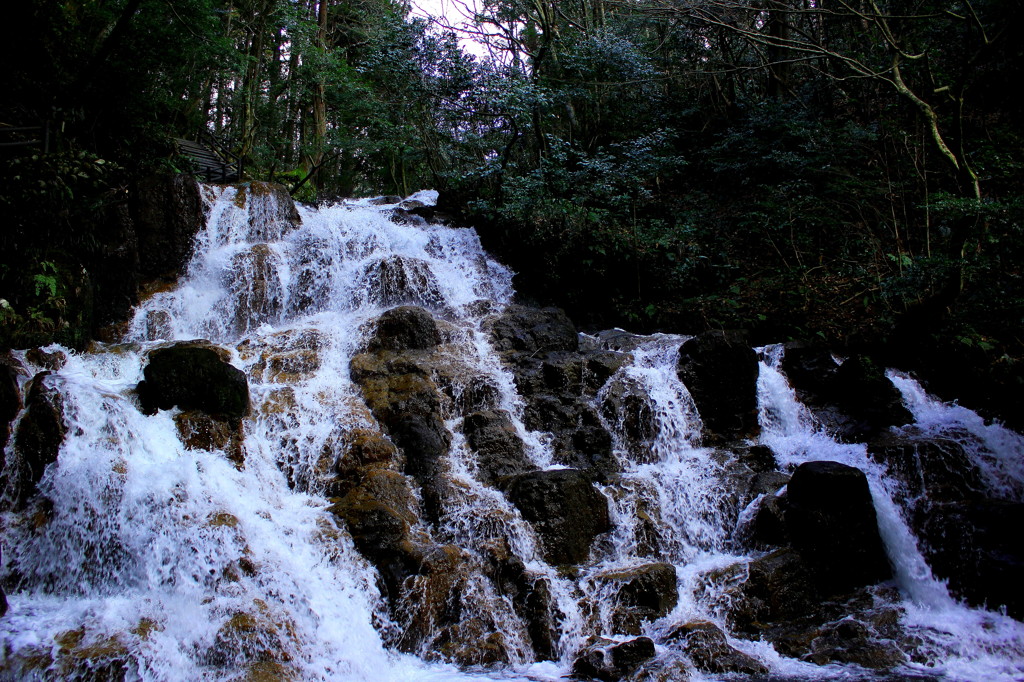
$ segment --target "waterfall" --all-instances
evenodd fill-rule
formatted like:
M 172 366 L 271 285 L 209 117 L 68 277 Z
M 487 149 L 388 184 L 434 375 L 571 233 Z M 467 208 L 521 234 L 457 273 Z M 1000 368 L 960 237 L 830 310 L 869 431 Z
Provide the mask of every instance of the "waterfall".
M 746 543 L 744 533 L 801 462 L 840 461 L 866 473 L 885 549 L 895 570 L 894 589 L 873 593 L 917 643 L 914 655 L 891 666 L 892 677 L 932 674 L 951 679 L 1014 679 L 1024 672 L 1024 626 L 1006 615 L 962 605 L 933 573 L 909 519 L 911 509 L 895 475 L 862 444 L 838 442 L 800 400 L 781 369 L 782 346 L 759 348 L 759 437 L 726 444 L 709 441 L 694 397 L 677 372 L 686 335 L 635 336 L 620 331 L 578 336 L 556 313 L 513 306 L 512 273 L 485 253 L 474 230 L 429 223 L 399 209 L 433 203 L 437 193 L 421 192 L 404 200 L 351 200 L 320 208 L 300 207 L 296 225 L 275 194 L 258 186 L 203 187 L 207 217 L 181 279 L 138 305 L 120 343 L 12 353 L 23 395 L 44 391 L 61 416 L 59 449 L 38 476 L 26 453 L 35 402 L 17 416 L 5 454 L 1 575 L 11 606 L 0 619 L 0 679 L 243 680 L 553 680 L 615 658 L 615 648 L 648 639 L 657 646 L 637 673 L 656 679 L 754 678 L 768 673 L 787 679 L 847 678 L 861 669 L 852 663 L 805 661 L 738 627 L 734 612 L 748 576 L 771 552 Z M 1024 500 L 1024 439 L 965 410 L 934 401 L 908 375 L 888 374 L 915 418 L 914 436 L 952 438 L 979 468 L 990 496 L 1010 503 Z M 179 347 L 198 348 L 244 374 L 252 411 L 232 419 L 186 405 L 156 410 L 138 387 L 154 357 Z M 399 343 L 382 332 L 387 322 L 429 338 Z M 533 320 L 528 343 L 504 330 L 511 319 Z M 530 506 L 569 519 L 562 527 Z

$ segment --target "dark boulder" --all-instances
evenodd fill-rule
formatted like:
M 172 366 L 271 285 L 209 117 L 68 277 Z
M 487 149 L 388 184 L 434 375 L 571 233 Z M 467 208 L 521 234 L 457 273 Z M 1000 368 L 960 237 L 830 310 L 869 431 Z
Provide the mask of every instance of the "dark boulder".
M 21 393 L 17 379 L 18 373 L 16 369 L 4 362 L 0 362 L 0 452 L 6 446 L 10 436 L 10 424 L 23 407 Z
M 27 361 L 45 370 L 58 371 L 64 367 L 67 361 L 67 355 L 61 351 L 47 352 L 40 348 L 34 348 L 27 351 L 25 355 Z
M 244 373 L 227 362 L 224 352 L 205 342 L 191 340 L 155 350 L 149 356 L 149 362 L 144 371 L 144 380 L 139 383 L 137 390 L 143 410 L 148 413 L 177 406 L 185 410 L 195 409 L 226 419 L 236 419 L 247 415 L 250 409 L 248 384 Z
M 181 412 L 174 419 L 182 444 L 190 450 L 222 451 L 236 466 L 241 467 L 245 458 L 243 445 L 244 437 L 241 419 L 221 419 L 202 412 L 193 410 Z
M 881 434 L 890 427 L 904 425 L 913 421 L 913 417 L 903 403 L 899 391 L 885 375 L 884 371 L 865 356 L 852 356 L 839 365 L 826 348 L 817 345 L 797 344 L 786 348 L 782 363 L 783 370 L 799 396 L 831 433 L 846 442 L 864 442 Z
M 156 174 L 142 179 L 133 186 L 130 195 L 130 212 L 138 242 L 138 261 L 140 274 L 144 280 L 163 276 L 175 277 L 190 256 L 195 236 L 205 221 L 199 184 L 191 176 L 180 174 Z
M 690 392 L 705 427 L 706 437 L 713 441 L 735 440 L 754 436 L 758 433 L 756 384 L 759 370 L 757 356 L 742 334 L 737 332 L 709 331 L 687 340 L 681 347 L 677 371 L 680 379 Z
M 495 349 L 499 351 L 517 351 L 531 353 L 562 351 L 576 351 L 579 347 L 578 334 L 573 324 L 561 309 L 553 308 L 536 309 L 516 305 L 511 305 L 496 319 L 489 324 L 489 330 Z
M 880 638 L 870 624 L 851 617 L 847 617 L 838 621 L 827 624 L 819 630 L 810 644 L 810 652 L 804 655 L 804 659 L 819 665 L 834 663 L 854 664 L 869 669 L 884 670 L 893 668 L 906 662 L 906 656 L 895 642 L 887 638 Z
M 906 499 L 925 505 L 941 502 L 959 501 L 984 497 L 985 487 L 980 470 L 971 460 L 961 443 L 949 438 L 919 436 L 913 433 L 891 433 L 868 444 L 868 453 L 871 458 L 887 467 L 889 475 L 894 476 L 899 480 Z
M 506 492 L 509 498 L 540 536 L 546 561 L 554 565 L 579 564 L 587 560 L 593 539 L 611 528 L 607 499 L 596 489 L 589 478 L 580 471 L 565 469 L 558 470 L 530 472 L 513 477 L 507 484 Z
M 1021 577 L 1024 573 L 1024 542 L 1021 531 L 1024 526 L 1024 503 L 995 500 L 974 500 L 930 505 L 925 513 L 916 515 L 923 551 L 935 575 L 947 581 L 951 592 L 969 603 L 994 609 L 1005 607 L 1008 614 L 1015 619 L 1024 619 L 1024 592 L 1021 588 Z
M 646 662 L 654 658 L 656 653 L 654 642 L 646 637 L 640 637 L 620 643 L 605 640 L 598 640 L 587 647 L 577 656 L 572 669 L 572 678 L 590 680 L 595 679 L 604 682 L 615 682 L 627 678 L 635 672 Z
M 488 410 L 473 413 L 467 416 L 463 423 L 463 431 L 470 448 L 475 452 L 481 480 L 491 486 L 497 485 L 502 479 L 536 469 L 526 456 L 524 445 L 517 433 L 508 413 L 503 410 Z
M 18 425 L 15 437 L 15 446 L 20 459 L 18 479 L 20 483 L 16 496 L 16 504 L 20 506 L 35 492 L 47 466 L 57 461 L 59 450 L 64 442 L 67 431 L 64 415 L 64 405 L 63 398 L 56 386 L 51 372 L 45 371 L 38 374 L 31 380 L 25 403 L 25 412 Z
M 725 674 L 732 673 L 748 675 L 763 675 L 768 673 L 768 668 L 752 657 L 729 645 L 725 633 L 713 623 L 706 621 L 691 621 L 672 629 L 666 637 L 666 642 L 681 649 L 697 669 L 705 672 Z
M 755 636 L 759 635 L 771 624 L 805 617 L 809 614 L 814 614 L 823 597 L 810 569 L 798 553 L 790 549 L 781 549 L 756 559 L 745 566 L 739 565 L 718 571 L 708 577 L 707 581 L 732 584 L 739 578 L 745 577 L 730 598 L 729 621 L 737 631 Z
M 837 462 L 817 461 L 802 464 L 795 470 L 787 487 L 786 529 L 793 545 L 814 572 L 819 583 L 826 591 L 839 592 L 885 580 L 893 575 L 879 534 L 876 516 L 866 476 L 860 470 Z
M 678 599 L 677 577 L 675 567 L 671 564 L 659 562 L 630 568 L 625 570 L 602 573 L 594 578 L 598 581 L 613 585 L 615 591 L 612 604 L 612 625 L 616 634 L 640 635 L 643 623 L 653 621 L 665 616 L 676 606 Z
M 387 311 L 378 318 L 367 346 L 368 350 L 386 350 L 399 351 L 419 349 L 429 349 L 437 346 L 441 341 L 440 333 L 436 322 L 429 312 L 422 308 L 413 306 L 402 306 Z

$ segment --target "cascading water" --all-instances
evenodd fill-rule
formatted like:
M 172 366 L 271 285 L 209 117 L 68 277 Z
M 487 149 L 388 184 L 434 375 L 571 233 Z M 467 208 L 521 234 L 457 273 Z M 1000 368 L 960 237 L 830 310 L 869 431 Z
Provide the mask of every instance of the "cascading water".
M 885 465 L 870 459 L 866 445 L 837 443 L 814 419 L 808 409 L 801 404 L 779 368 L 784 349 L 778 345 L 760 349 L 762 358 L 758 385 L 762 441 L 771 447 L 782 467 L 791 467 L 806 461 L 825 460 L 839 461 L 857 467 L 867 474 L 880 530 L 902 596 L 903 622 L 912 635 L 920 638 L 931 656 L 908 664 L 907 670 L 940 674 L 953 679 L 978 680 L 1017 680 L 1024 672 L 1024 625 L 1004 615 L 966 606 L 952 598 L 945 583 L 934 576 L 906 519 L 907 496 Z M 887 376 L 893 381 L 913 415 L 916 424 L 905 429 L 919 430 L 930 435 L 952 435 L 971 446 L 968 450 L 974 463 L 983 470 L 993 493 L 1020 501 L 1024 452 L 1024 439 L 997 425 L 987 425 L 972 411 L 933 400 L 911 377 L 890 371 Z
M 582 335 L 581 351 L 551 350 L 559 341 L 542 330 L 532 347 L 502 346 L 495 322 L 512 302 L 511 273 L 485 255 L 474 232 L 393 216 L 395 205 L 360 201 L 301 211 L 301 226 L 294 226 L 273 193 L 258 188 L 204 187 L 209 215 L 185 274 L 174 288 L 154 294 L 137 309 L 122 343 L 75 353 L 54 346 L 45 350 L 68 356 L 62 368 L 31 380 L 55 395 L 63 424 L 58 456 L 37 481 L 13 442 L 5 450 L 6 510 L 2 518 L 3 575 L 11 609 L 0 620 L 0 677 L 14 679 L 456 680 L 476 677 L 545 680 L 567 675 L 582 650 L 607 660 L 612 647 L 647 636 L 659 644 L 650 679 L 719 679 L 715 673 L 844 678 L 855 666 L 798 661 L 735 631 L 729 610 L 751 562 L 764 556 L 740 541 L 759 504 L 786 480 L 779 472 L 761 472 L 759 487 L 736 484 L 754 475 L 746 463 L 758 446 L 707 447 L 696 404 L 676 373 L 683 336 Z M 896 480 L 859 445 L 839 444 L 818 428 L 779 370 L 782 347 L 763 348 L 758 386 L 762 438 L 783 471 L 809 460 L 838 460 L 865 471 L 901 596 L 891 598 L 919 651 L 896 670 L 933 673 L 953 679 L 1013 679 L 1023 673 L 1024 626 L 1009 617 L 960 605 L 934 576 L 907 521 Z M 239 423 L 186 408 L 148 409 L 135 389 L 154 354 L 196 338 L 245 373 L 252 409 Z M 983 424 L 971 412 L 934 403 L 909 377 L 891 374 L 924 433 L 956 437 L 974 457 L 995 497 L 1021 501 L 1021 437 Z M 597 536 L 567 561 L 551 538 L 569 532 L 530 512 L 561 501 L 530 498 L 531 485 L 556 485 L 574 501 L 560 509 Z M 430 343 L 390 346 L 380 335 L 386 320 L 429 327 Z M 713 639 L 715 656 L 679 644 L 691 631 Z M 22 389 L 43 367 L 19 351 Z M 591 467 L 596 485 L 572 477 L 577 467 Z M 413 450 L 412 443 L 440 452 L 433 460 Z M 542 425 L 566 421 L 564 438 Z M 409 199 L 430 204 L 435 195 L 421 192 Z M 584 503 L 596 509 L 591 516 L 575 514 Z

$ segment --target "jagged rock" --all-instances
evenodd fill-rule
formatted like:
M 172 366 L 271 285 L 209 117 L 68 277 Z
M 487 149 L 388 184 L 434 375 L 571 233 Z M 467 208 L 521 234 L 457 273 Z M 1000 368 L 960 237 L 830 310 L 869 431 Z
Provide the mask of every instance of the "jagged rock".
M 33 494 L 47 467 L 57 461 L 59 450 L 63 443 L 67 432 L 67 426 L 65 422 L 63 398 L 55 385 L 51 371 L 44 371 L 35 376 L 28 387 L 24 414 L 19 422 L 15 436 L 15 446 L 20 458 L 19 489 L 16 496 L 16 504 L 20 506 Z
M 819 583 L 828 591 L 840 592 L 888 579 L 893 575 L 879 534 L 876 516 L 866 477 L 860 470 L 837 462 L 818 461 L 801 464 L 794 472 L 787 488 L 786 528 L 793 546 L 801 555 L 814 572 Z
M 38 348 L 34 348 L 26 351 L 26 359 L 30 362 L 46 370 L 54 371 L 58 371 L 64 367 L 67 361 L 67 355 L 61 351 L 48 352 Z
M 689 339 L 681 346 L 678 368 L 678 376 L 690 392 L 704 425 L 706 437 L 720 441 L 741 439 L 756 435 L 758 431 L 756 385 L 758 373 L 758 357 L 742 335 L 736 332 L 710 331 Z
M 138 260 L 141 277 L 150 279 L 162 276 L 175 276 L 190 255 L 196 233 L 204 225 L 203 205 L 198 183 L 191 176 L 180 174 L 158 174 L 143 179 L 134 185 L 130 194 L 130 213 L 138 243 Z
M 817 636 L 810 642 L 810 653 L 804 655 L 804 659 L 819 665 L 831 663 L 844 663 L 853 664 L 870 669 L 891 669 L 906 662 L 906 656 L 892 640 L 879 638 L 869 624 L 860 621 L 852 617 L 847 617 L 839 621 L 827 624 L 817 632 Z
M 948 581 L 951 592 L 970 603 L 994 609 L 1005 607 L 1010 617 L 1024 620 L 1024 593 L 1019 582 L 1024 572 L 1024 541 L 1020 532 L 1024 525 L 1024 503 L 995 500 L 972 500 L 960 502 L 945 502 L 929 506 L 926 512 L 915 515 L 922 548 L 935 575 Z
M 527 402 L 523 417 L 526 429 L 550 433 L 556 462 L 565 466 L 587 470 L 602 479 L 614 474 L 620 467 L 612 452 L 612 440 L 591 403 L 603 384 L 628 358 L 624 355 L 595 348 L 580 351 L 578 334 L 572 324 L 561 310 L 550 308 L 540 310 L 519 306 L 510 306 L 499 316 L 485 321 L 492 343 L 513 373 L 518 390 Z
M 496 351 L 516 351 L 530 353 L 545 353 L 559 351 L 577 351 L 579 347 L 578 335 L 574 326 L 562 310 L 555 308 L 536 309 L 517 305 L 509 305 L 498 318 L 490 322 L 488 328 Z
M 432 308 L 441 308 L 445 301 L 439 285 L 427 262 L 419 259 L 396 255 L 376 260 L 369 263 L 359 278 L 363 284 L 369 303 L 383 307 L 390 307 L 402 304 L 412 304 Z
M 637 635 L 641 633 L 642 624 L 665 616 L 675 607 L 678 600 L 677 580 L 675 567 L 670 564 L 660 562 L 635 567 L 620 571 L 602 573 L 595 577 L 597 581 L 614 584 L 615 588 L 612 606 L 612 624 L 615 633 Z
M 238 186 L 237 202 L 248 202 L 250 217 L 250 241 L 274 241 L 280 239 L 285 232 L 301 225 L 301 216 L 287 188 L 283 184 L 269 182 L 251 181 Z M 248 186 L 248 194 L 244 191 Z
M 558 623 L 563 617 L 552 598 L 549 582 L 547 578 L 531 574 L 521 559 L 515 556 L 505 538 L 489 542 L 485 549 L 486 564 L 485 571 L 495 586 L 498 594 L 508 599 L 519 616 L 524 620 L 534 653 L 539 660 L 555 660 L 557 656 L 557 647 L 560 637 Z
M 798 344 L 787 347 L 782 362 L 782 367 L 797 393 L 829 431 L 839 438 L 848 442 L 863 442 L 880 434 L 891 426 L 898 426 L 912 422 L 913 417 L 904 405 L 899 392 L 878 367 L 865 357 L 855 355 L 838 365 L 828 350 L 820 346 Z
M 659 423 L 651 409 L 650 400 L 640 383 L 630 377 L 622 376 L 615 379 L 604 391 L 601 406 L 601 413 L 627 446 L 633 459 L 640 463 L 650 463 L 654 455 L 650 445 L 659 432 Z
M 463 423 L 463 430 L 469 447 L 475 452 L 481 478 L 488 485 L 495 486 L 504 478 L 536 469 L 526 455 L 524 445 L 517 433 L 508 413 L 503 410 L 487 410 L 473 413 L 467 416 Z
M 979 468 L 973 463 L 961 444 L 949 438 L 933 437 L 922 437 L 912 432 L 892 433 L 868 444 L 868 454 L 874 460 L 885 465 L 889 474 L 898 478 L 907 499 L 918 500 L 923 503 L 950 502 L 984 497 L 985 486 Z
M 665 639 L 674 645 L 678 645 L 698 670 L 714 673 L 732 673 L 748 675 L 763 675 L 768 673 L 768 668 L 752 657 L 729 645 L 724 632 L 710 621 L 691 621 L 672 629 Z
M 578 564 L 587 560 L 593 539 L 611 528 L 607 499 L 595 488 L 588 477 L 580 471 L 566 469 L 525 473 L 514 477 L 507 484 L 506 493 L 525 518 L 532 524 L 542 541 L 546 561 L 552 565 Z
M 235 295 L 235 332 L 241 334 L 268 322 L 273 322 L 280 315 L 284 297 L 284 292 L 278 272 L 277 258 L 268 245 L 261 243 L 235 255 L 232 259 L 228 272 L 228 287 Z
M 345 523 L 356 549 L 377 568 L 385 589 L 385 595 L 393 601 L 399 597 L 402 585 L 409 576 L 417 574 L 420 568 L 421 552 L 413 541 L 410 528 L 418 521 L 416 500 L 408 480 L 397 472 L 380 469 L 371 469 L 363 472 L 361 479 L 344 497 L 327 509 Z
M 800 618 L 815 612 L 823 597 L 812 572 L 798 553 L 790 549 L 781 549 L 752 561 L 745 567 L 740 565 L 717 572 L 709 580 L 728 584 L 735 579 L 734 573 L 745 578 L 733 592 L 729 614 L 730 623 L 739 631 L 754 635 L 760 634 L 767 624 Z
M 491 667 L 508 663 L 510 659 L 510 651 L 504 634 L 495 630 L 493 623 L 480 618 L 470 618 L 445 627 L 431 644 L 431 652 L 437 652 L 442 660 L 449 661 L 461 667 Z M 434 657 L 428 653 L 428 660 Z
M 595 679 L 604 682 L 615 682 L 627 678 L 639 669 L 641 665 L 655 656 L 656 652 L 654 642 L 646 637 L 639 637 L 620 643 L 604 640 L 593 641 L 577 656 L 572 669 L 572 676 L 577 679 Z
M 205 657 L 208 663 L 219 666 L 229 666 L 244 662 L 286 662 L 291 659 L 290 648 L 294 647 L 294 625 L 286 620 L 274 618 L 268 605 L 262 599 L 256 599 L 252 610 L 241 610 L 234 612 L 218 630 L 214 643 L 207 651 Z
M 250 409 L 248 384 L 244 373 L 227 362 L 221 351 L 203 341 L 188 341 L 155 350 L 149 356 L 149 363 L 144 371 L 144 380 L 139 383 L 137 390 L 143 409 L 148 413 L 177 406 L 185 410 L 195 409 L 227 419 L 236 419 L 247 415 Z
M 16 369 L 5 362 L 0 362 L 0 453 L 6 446 L 10 436 L 10 424 L 21 410 L 23 405 L 17 379 L 18 373 Z
M 420 307 L 410 306 L 402 306 L 387 311 L 378 318 L 367 346 L 367 350 L 387 350 L 398 351 L 433 348 L 440 344 L 441 339 L 437 324 L 429 312 Z
M 175 416 L 174 420 L 178 430 L 180 439 L 187 449 L 212 451 L 221 449 L 231 461 L 240 467 L 244 462 L 244 451 L 242 446 L 244 435 L 240 419 L 219 419 L 199 411 L 185 411 Z

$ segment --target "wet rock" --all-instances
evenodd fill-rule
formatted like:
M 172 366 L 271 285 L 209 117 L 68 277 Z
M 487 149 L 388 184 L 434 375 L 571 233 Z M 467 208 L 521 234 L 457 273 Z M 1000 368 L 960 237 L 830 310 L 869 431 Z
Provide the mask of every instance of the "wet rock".
M 287 188 L 283 184 L 269 182 L 251 181 L 240 186 L 236 201 L 248 202 L 250 218 L 250 241 L 275 241 L 280 239 L 285 232 L 301 225 L 301 216 Z M 247 186 L 249 193 L 244 192 Z
M 913 422 L 912 415 L 903 404 L 899 392 L 880 368 L 864 356 L 854 356 L 838 365 L 826 348 L 814 345 L 797 345 L 786 348 L 782 363 L 783 369 L 802 401 L 810 407 L 818 419 L 837 437 L 848 442 L 862 442 L 878 436 L 891 426 L 899 426 Z
M 174 420 L 181 440 L 187 449 L 192 450 L 223 451 L 228 458 L 238 466 L 243 466 L 245 457 L 243 446 L 244 436 L 241 419 L 219 419 L 199 411 L 185 411 L 175 416 Z
M 422 308 L 413 306 L 403 306 L 386 311 L 378 318 L 367 346 L 368 350 L 385 350 L 400 351 L 418 349 L 430 349 L 440 344 L 441 339 L 437 324 L 429 312 Z
M 479 618 L 471 618 L 446 627 L 432 643 L 432 652 L 436 652 L 442 660 L 452 662 L 461 667 L 491 667 L 508 663 L 510 659 L 510 651 L 504 634 L 495 630 L 493 624 Z M 427 655 L 428 660 L 434 656 Z
M 13 367 L 4 362 L 0 362 L 0 453 L 6 446 L 10 436 L 10 424 L 21 410 L 23 405 L 21 394 L 17 379 L 18 373 Z
M 143 279 L 151 279 L 162 276 L 176 276 L 190 255 L 196 233 L 204 224 L 203 204 L 198 183 L 190 176 L 182 174 L 157 174 L 143 179 L 134 185 L 129 193 L 130 212 L 138 245 L 138 268 Z
M 802 658 L 819 665 L 834 663 L 854 664 L 869 669 L 891 669 L 906 662 L 906 656 L 892 640 L 879 638 L 869 624 L 851 617 L 827 624 L 817 632 L 817 636 L 810 642 L 810 652 Z
M 551 594 L 550 583 L 547 578 L 530 573 L 523 562 L 512 551 L 506 539 L 490 541 L 485 547 L 484 554 L 486 561 L 484 570 L 496 588 L 497 593 L 511 602 L 516 612 L 525 623 L 532 647 L 538 660 L 555 660 L 557 656 L 557 647 L 560 637 L 558 624 L 563 617 L 557 608 Z
M 640 463 L 649 463 L 653 461 L 654 454 L 650 445 L 659 432 L 658 420 L 651 409 L 650 399 L 639 383 L 629 377 L 623 376 L 615 379 L 605 390 L 601 404 L 601 413 L 627 446 L 633 459 Z
M 185 410 L 198 410 L 227 419 L 236 419 L 247 415 L 250 409 L 248 384 L 244 373 L 227 362 L 222 352 L 203 341 L 190 341 L 155 350 L 149 356 L 149 362 L 144 371 L 144 380 L 139 383 L 137 390 L 143 410 L 148 413 L 177 406 Z
M 290 650 L 294 644 L 294 625 L 283 619 L 275 618 L 267 604 L 263 600 L 255 599 L 251 610 L 241 610 L 234 612 L 220 628 L 217 633 L 214 644 L 206 653 L 207 663 L 218 666 L 230 666 L 242 663 L 261 662 L 287 662 L 291 660 Z
M 278 272 L 277 257 L 267 244 L 256 244 L 249 249 L 234 256 L 228 271 L 228 286 L 235 296 L 235 332 L 240 334 L 266 323 L 275 321 L 279 316 L 283 305 L 284 292 Z
M 728 584 L 738 578 L 740 583 L 731 592 L 730 622 L 739 631 L 754 635 L 760 634 L 768 624 L 801 618 L 814 613 L 823 597 L 812 572 L 797 552 L 789 549 L 781 549 L 753 561 L 744 567 L 740 565 L 717 572 L 708 580 Z
M 405 580 L 420 571 L 421 552 L 413 541 L 410 528 L 419 520 L 416 500 L 408 480 L 396 471 L 372 469 L 364 472 L 362 478 L 344 497 L 328 508 L 329 512 L 344 522 L 357 550 L 377 568 L 383 584 L 385 595 L 393 600 L 397 599 Z
M 975 500 L 959 502 L 945 502 L 929 506 L 926 512 L 915 515 L 922 548 L 935 575 L 947 581 L 951 592 L 971 604 L 996 609 L 1004 606 L 1010 617 L 1024 620 L 1024 593 L 1021 589 L 1020 578 L 1024 573 L 1024 543 L 1020 529 L 1024 527 L 1024 503 L 995 500 Z
M 736 332 L 710 331 L 689 339 L 681 347 L 677 371 L 680 379 L 690 392 L 705 427 L 706 437 L 719 441 L 743 439 L 758 433 L 756 384 L 758 373 L 758 357 L 742 335 Z
M 171 315 L 165 310 L 151 310 L 146 312 L 145 321 L 145 336 L 146 340 L 153 341 L 165 339 L 169 339 L 173 337 L 172 321 Z
M 390 256 L 371 262 L 366 268 L 360 277 L 367 295 L 369 303 L 383 307 L 391 307 L 402 304 L 411 304 L 431 308 L 441 308 L 444 304 L 444 298 L 439 285 L 427 262 L 419 259 L 401 256 Z
M 527 521 L 531 523 L 542 540 L 546 562 L 554 565 L 579 564 L 587 559 L 591 545 L 596 536 L 611 529 L 607 499 L 594 487 L 589 478 L 580 471 L 567 469 L 526 473 L 514 477 L 507 483 L 506 494 Z
M 15 498 L 17 506 L 23 505 L 36 490 L 47 466 L 56 462 L 67 432 L 63 399 L 55 384 L 55 378 L 49 370 L 35 375 L 28 387 L 24 414 L 19 422 L 15 436 L 15 446 L 20 459 L 18 463 L 18 488 Z
M 888 434 L 882 438 L 871 442 L 868 446 L 868 454 L 875 461 L 886 465 L 889 474 L 897 477 L 907 498 L 925 503 L 950 502 L 984 497 L 985 487 L 980 470 L 972 461 L 961 443 L 948 438 L 922 437 L 910 432 Z
M 675 607 L 678 600 L 677 580 L 675 567 L 670 564 L 661 562 L 634 567 L 622 571 L 606 572 L 595 577 L 597 581 L 613 584 L 615 590 L 612 607 L 612 624 L 615 633 L 639 635 L 643 623 L 653 621 L 665 616 Z
M 654 658 L 656 652 L 654 642 L 645 636 L 619 643 L 608 640 L 598 640 L 589 644 L 578 656 L 573 664 L 572 675 L 574 679 L 595 679 L 604 682 L 615 682 L 627 678 L 635 672 L 646 662 Z
M 490 322 L 488 327 L 495 349 L 499 351 L 516 351 L 530 353 L 545 353 L 559 351 L 577 351 L 579 347 L 578 335 L 574 326 L 562 310 L 555 308 L 536 309 L 511 304 L 497 319 Z
M 732 673 L 750 675 L 763 675 L 768 673 L 768 668 L 752 657 L 729 645 L 725 633 L 713 623 L 706 621 L 692 621 L 674 628 L 666 637 L 666 642 L 679 647 L 693 663 L 698 670 L 713 673 Z
M 751 545 L 758 548 L 777 547 L 789 544 L 789 537 L 785 522 L 786 500 L 781 496 L 774 494 L 765 494 L 755 508 L 749 525 L 743 529 L 742 538 Z
M 788 484 L 785 517 L 786 528 L 792 544 L 814 572 L 819 583 L 827 591 L 840 592 L 888 579 L 893 575 L 879 534 L 876 516 L 866 477 L 860 470 L 837 462 L 808 462 L 798 466 Z
M 61 351 L 48 352 L 38 348 L 34 348 L 26 351 L 26 359 L 30 362 L 46 370 L 54 371 L 58 371 L 64 367 L 67 361 L 67 355 Z
M 387 195 L 374 198 L 369 200 L 370 205 L 380 206 L 385 205 L 398 204 L 402 201 L 402 197 L 393 195 Z
M 526 456 L 524 445 L 517 433 L 508 413 L 503 410 L 489 410 L 470 414 L 464 420 L 463 429 L 468 445 L 476 454 L 481 480 L 488 485 L 494 486 L 507 477 L 537 469 Z

